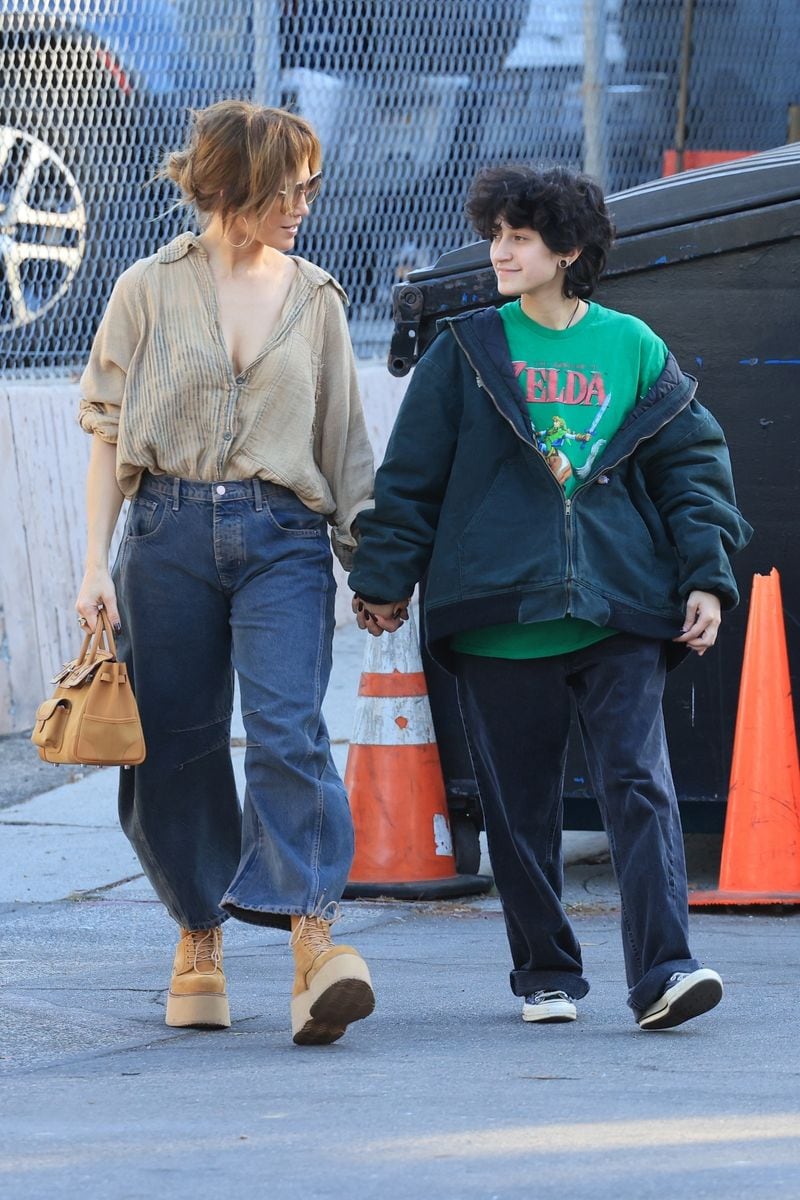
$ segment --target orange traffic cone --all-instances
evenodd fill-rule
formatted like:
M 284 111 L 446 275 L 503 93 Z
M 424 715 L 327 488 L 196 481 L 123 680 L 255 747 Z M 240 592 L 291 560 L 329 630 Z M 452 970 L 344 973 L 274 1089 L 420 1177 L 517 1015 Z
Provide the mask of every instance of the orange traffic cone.
M 432 899 L 485 892 L 492 886 L 492 878 L 456 873 L 445 791 L 414 619 L 410 617 L 397 632 L 368 640 L 345 776 L 355 827 L 355 856 L 345 894 L 346 898 L 383 896 L 404 899 Z
M 774 567 L 769 576 L 754 575 L 744 653 L 718 891 L 697 891 L 690 893 L 690 906 L 779 904 L 800 906 L 800 773 L 778 571 Z

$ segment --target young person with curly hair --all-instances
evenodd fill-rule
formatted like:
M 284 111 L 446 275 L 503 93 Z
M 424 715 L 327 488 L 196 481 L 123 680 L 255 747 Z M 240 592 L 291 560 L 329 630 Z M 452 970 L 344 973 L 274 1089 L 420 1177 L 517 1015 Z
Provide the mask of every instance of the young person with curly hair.
M 448 319 L 414 372 L 376 482 L 375 510 L 359 516 L 361 539 L 350 578 L 359 625 L 376 635 L 396 629 L 414 585 L 426 574 L 425 611 L 429 649 L 455 674 L 513 960 L 511 988 L 523 1001 L 523 1020 L 540 1023 L 571 1021 L 589 989 L 577 940 L 562 906 L 562 789 L 573 700 L 621 894 L 623 939 L 630 1006 L 642 1030 L 673 1027 L 714 1007 L 723 995 L 721 978 L 695 961 L 689 949 L 687 891 L 682 834 L 664 734 L 662 700 L 666 669 L 690 651 L 703 655 L 715 643 L 721 612 L 739 600 L 729 557 L 747 543 L 751 530 L 736 508 L 728 454 L 718 422 L 695 399 L 696 381 L 683 373 L 663 342 L 644 322 L 590 301 L 612 242 L 613 230 L 600 189 L 592 180 L 562 168 L 540 171 L 509 165 L 482 171 L 472 186 L 466 209 L 478 233 L 491 239 L 491 260 L 505 304 Z
M 164 171 L 198 215 L 201 233 L 185 233 L 130 268 L 117 280 L 82 379 L 81 425 L 93 438 L 87 489 L 89 538 L 86 571 L 76 605 L 80 621 L 93 629 L 100 605 L 121 628 L 120 653 L 130 666 L 148 753 L 143 765 L 120 772 L 120 821 L 161 901 L 181 929 L 167 1000 L 167 1025 L 225 1027 L 231 1023 L 222 958 L 222 922 L 227 918 L 290 930 L 296 968 L 290 1012 L 295 1043 L 331 1043 L 374 1008 L 369 971 L 356 950 L 331 944 L 330 921 L 349 875 L 354 834 L 345 789 L 333 764 L 321 705 L 330 675 L 335 593 L 327 526 L 337 555 L 347 565 L 355 544 L 353 518 L 371 499 L 373 472 L 341 289 L 327 272 L 291 252 L 320 185 L 321 149 L 311 125 L 293 113 L 228 99 L 194 114 L 189 143 L 169 157 Z M 238 675 L 246 734 L 244 811 L 240 811 L 229 751 L 234 669 Z M 124 498 L 131 502 L 113 577 L 108 567 L 109 542 Z

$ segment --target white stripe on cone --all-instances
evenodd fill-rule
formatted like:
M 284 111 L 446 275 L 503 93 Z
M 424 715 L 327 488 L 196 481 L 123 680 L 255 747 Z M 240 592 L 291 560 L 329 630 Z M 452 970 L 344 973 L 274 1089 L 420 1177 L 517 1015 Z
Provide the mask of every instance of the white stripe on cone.
M 359 696 L 357 703 L 352 743 L 362 745 L 388 745 L 409 746 L 436 743 L 428 695 L 422 695 L 385 697 Z M 379 638 L 369 638 L 363 668 L 364 674 L 391 675 L 398 673 L 407 675 L 423 674 L 418 636 L 414 619 L 411 612 L 407 621 L 394 633 L 385 633 Z
M 453 857 L 453 852 L 452 839 L 448 821 L 446 815 L 436 812 L 433 816 L 433 831 L 435 847 L 435 854 L 438 856 Z
M 377 696 L 359 694 L 345 777 L 352 804 L 356 834 L 355 856 L 350 880 L 386 884 L 455 877 L 455 867 L 444 786 L 414 620 L 410 618 L 398 631 L 367 642 L 361 687 L 366 691 L 418 691 L 423 684 L 422 694 Z
M 433 743 L 435 738 L 429 702 L 426 695 L 407 697 L 359 697 L 356 710 L 352 744 L 388 746 L 410 746 Z
M 384 633 L 379 637 L 368 636 L 368 642 L 363 667 L 365 673 L 391 674 L 397 672 L 408 674 L 421 673 L 423 669 L 419 645 L 419 639 L 412 609 L 407 620 L 395 633 Z

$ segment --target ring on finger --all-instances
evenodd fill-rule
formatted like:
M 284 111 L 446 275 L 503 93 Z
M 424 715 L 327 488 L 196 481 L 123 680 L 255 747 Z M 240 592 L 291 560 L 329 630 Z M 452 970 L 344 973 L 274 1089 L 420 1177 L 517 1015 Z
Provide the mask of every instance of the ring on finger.
M 88 619 L 84 616 L 80 615 L 77 619 L 80 626 L 85 628 L 88 624 Z

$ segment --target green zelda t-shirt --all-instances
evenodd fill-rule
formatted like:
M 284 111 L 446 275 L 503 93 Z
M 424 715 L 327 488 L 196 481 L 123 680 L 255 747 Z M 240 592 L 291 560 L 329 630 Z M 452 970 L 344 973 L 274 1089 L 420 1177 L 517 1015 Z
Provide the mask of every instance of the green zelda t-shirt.
M 596 460 L 637 403 L 661 374 L 667 358 L 667 345 L 641 320 L 591 303 L 581 322 L 565 330 L 551 330 L 526 317 L 519 300 L 499 308 L 515 373 L 524 396 L 538 447 L 548 466 L 568 497 L 590 474 Z M 454 636 L 451 646 L 461 652 L 496 657 L 519 658 L 543 657 L 579 649 L 616 632 L 578 619 L 566 617 L 554 621 L 490 626 Z

